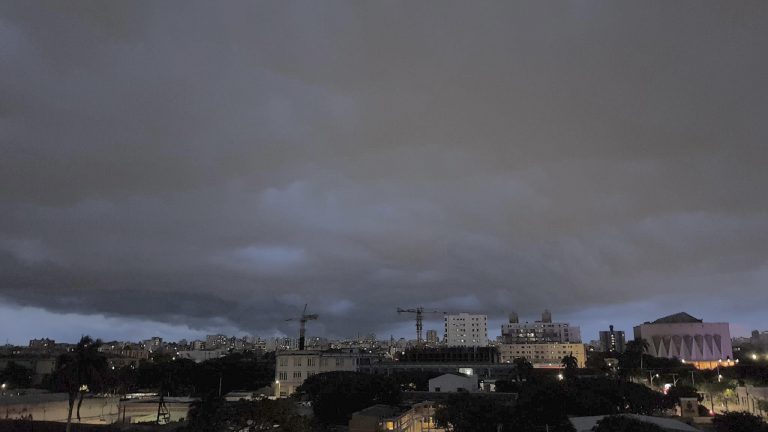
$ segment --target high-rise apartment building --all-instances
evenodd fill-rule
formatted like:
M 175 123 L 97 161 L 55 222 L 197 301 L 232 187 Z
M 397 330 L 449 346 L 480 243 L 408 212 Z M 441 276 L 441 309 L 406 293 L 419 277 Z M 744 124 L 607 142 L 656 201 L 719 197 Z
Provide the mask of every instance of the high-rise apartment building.
M 228 336 L 221 334 L 217 334 L 215 335 L 207 335 L 205 343 L 207 349 L 222 348 L 228 347 L 230 342 Z
M 488 346 L 487 319 L 487 315 L 480 315 L 464 313 L 454 315 L 445 315 L 445 326 L 444 341 L 447 346 L 475 347 Z
M 438 335 L 436 330 L 427 330 L 426 335 L 426 343 L 433 346 L 438 344 L 439 340 Z
M 600 331 L 599 334 L 600 341 L 599 346 L 601 351 L 609 353 L 623 353 L 625 349 L 625 336 L 624 331 L 615 331 L 613 325 L 610 325 L 608 331 Z
M 529 344 L 552 343 L 581 343 L 580 327 L 576 326 L 572 326 L 568 323 L 562 323 L 552 322 L 552 317 L 549 311 L 545 310 L 540 321 L 520 323 L 516 313 L 510 314 L 510 322 L 502 325 L 501 332 L 501 342 L 508 344 Z

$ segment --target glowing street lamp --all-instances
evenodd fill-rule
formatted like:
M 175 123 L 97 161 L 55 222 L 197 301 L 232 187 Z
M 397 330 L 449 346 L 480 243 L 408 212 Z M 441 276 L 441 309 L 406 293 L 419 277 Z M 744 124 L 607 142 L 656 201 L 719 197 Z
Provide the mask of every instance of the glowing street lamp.
M 563 380 L 564 378 L 564 377 L 563 373 L 559 373 L 557 376 L 558 380 Z

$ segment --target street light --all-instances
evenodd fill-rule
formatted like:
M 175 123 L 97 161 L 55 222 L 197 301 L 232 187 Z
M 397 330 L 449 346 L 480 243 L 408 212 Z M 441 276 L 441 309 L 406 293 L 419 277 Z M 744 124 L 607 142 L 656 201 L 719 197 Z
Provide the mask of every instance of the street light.
M 561 373 L 560 372 L 557 376 L 558 380 L 562 380 L 564 379 L 564 375 Z
M 659 378 L 659 374 L 652 375 L 652 373 L 653 372 L 649 371 L 649 377 L 650 385 L 653 386 L 653 379 L 655 378 Z

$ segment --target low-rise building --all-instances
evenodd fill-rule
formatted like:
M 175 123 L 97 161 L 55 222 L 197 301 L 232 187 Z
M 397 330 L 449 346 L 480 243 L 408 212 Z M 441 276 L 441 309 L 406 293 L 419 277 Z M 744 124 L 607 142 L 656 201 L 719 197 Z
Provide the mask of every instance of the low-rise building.
M 317 351 L 306 350 L 302 351 L 278 351 L 276 358 L 275 385 L 275 396 L 282 397 L 290 396 L 308 378 L 319 373 L 339 371 L 359 371 L 361 367 L 370 365 L 371 358 L 356 351 Z
M 735 390 L 736 398 L 736 406 L 732 406 L 731 409 L 738 411 L 747 411 L 756 415 L 763 415 L 767 413 L 760 409 L 760 401 L 768 401 L 768 387 L 762 386 L 758 387 L 747 384 L 746 386 L 737 386 Z
M 524 358 L 538 368 L 554 367 L 558 368 L 562 366 L 562 359 L 569 355 L 575 356 L 579 368 L 584 368 L 586 363 L 586 349 L 584 344 L 578 343 L 539 343 L 537 344 L 501 344 L 497 346 L 499 350 L 502 363 L 511 363 L 517 358 Z
M 229 353 L 227 349 L 218 349 L 216 350 L 202 350 L 180 351 L 178 352 L 177 357 L 185 359 L 191 359 L 197 363 L 226 356 Z
M 496 347 L 446 347 L 428 348 L 412 348 L 396 353 L 395 357 L 398 362 L 429 363 L 481 363 L 494 364 L 500 362 L 499 352 Z
M 385 431 L 408 432 L 443 432 L 444 430 L 436 425 L 434 418 L 435 412 L 435 404 L 430 401 L 426 401 L 403 407 L 384 405 L 375 405 L 354 413 L 349 422 L 349 432 L 376 432 Z
M 29 341 L 29 348 L 33 350 L 38 350 L 43 351 L 52 350 L 55 346 L 55 341 L 47 338 L 41 339 L 33 339 Z
M 428 382 L 428 387 L 430 392 L 447 392 L 451 393 L 458 392 L 468 392 L 473 393 L 479 391 L 478 377 L 474 375 L 468 375 L 456 373 L 447 373 L 431 379 Z

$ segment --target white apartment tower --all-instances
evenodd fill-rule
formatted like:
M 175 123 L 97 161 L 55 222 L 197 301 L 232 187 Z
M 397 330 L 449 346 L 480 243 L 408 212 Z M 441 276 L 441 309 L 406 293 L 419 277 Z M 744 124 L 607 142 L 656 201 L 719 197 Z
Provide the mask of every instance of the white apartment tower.
M 464 313 L 454 315 L 445 315 L 445 324 L 444 343 L 448 346 L 471 347 L 488 346 L 487 316 Z

